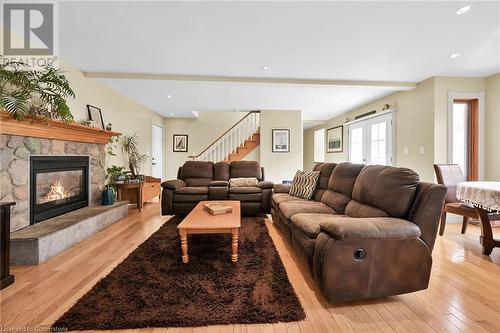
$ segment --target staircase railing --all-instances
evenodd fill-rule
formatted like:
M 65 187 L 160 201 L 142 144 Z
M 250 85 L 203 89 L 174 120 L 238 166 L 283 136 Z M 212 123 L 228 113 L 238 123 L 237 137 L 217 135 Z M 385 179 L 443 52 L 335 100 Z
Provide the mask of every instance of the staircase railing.
M 243 147 L 246 141 L 252 138 L 253 135 L 258 132 L 260 125 L 260 111 L 251 111 L 247 114 L 230 128 L 221 135 L 199 154 L 189 156 L 192 160 L 203 161 L 214 161 L 212 162 L 226 161 L 229 159 L 229 155 L 237 152 L 237 148 Z

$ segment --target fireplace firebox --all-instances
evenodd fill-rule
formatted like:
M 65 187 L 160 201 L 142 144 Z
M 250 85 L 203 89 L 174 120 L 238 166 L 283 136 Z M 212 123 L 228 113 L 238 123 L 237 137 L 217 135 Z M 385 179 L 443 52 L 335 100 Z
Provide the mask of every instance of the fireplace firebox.
M 30 223 L 31 225 L 56 216 L 81 208 L 88 206 L 89 202 L 89 156 L 30 156 Z

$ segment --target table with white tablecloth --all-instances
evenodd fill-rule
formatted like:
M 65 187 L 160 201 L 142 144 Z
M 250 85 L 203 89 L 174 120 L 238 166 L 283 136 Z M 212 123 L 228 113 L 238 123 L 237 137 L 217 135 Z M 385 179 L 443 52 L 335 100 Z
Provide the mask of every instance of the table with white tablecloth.
M 471 181 L 467 182 L 462 182 L 457 185 L 456 195 L 459 200 L 474 206 L 479 216 L 481 231 L 480 242 L 483 248 L 483 254 L 489 255 L 495 247 L 500 247 L 500 241 L 494 239 L 490 220 L 490 214 L 500 214 L 500 182 Z

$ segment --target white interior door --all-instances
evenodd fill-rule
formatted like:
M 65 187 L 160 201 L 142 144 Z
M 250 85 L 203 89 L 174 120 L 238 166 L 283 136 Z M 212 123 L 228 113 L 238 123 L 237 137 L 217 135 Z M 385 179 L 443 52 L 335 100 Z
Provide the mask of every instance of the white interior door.
M 349 161 L 353 163 L 365 164 L 392 165 L 393 159 L 393 142 L 392 113 L 388 113 L 383 115 L 371 118 L 366 120 L 353 123 L 348 126 L 349 136 Z
M 151 133 L 151 172 L 152 176 L 158 178 L 162 178 L 163 174 L 163 129 L 160 125 L 152 124 Z

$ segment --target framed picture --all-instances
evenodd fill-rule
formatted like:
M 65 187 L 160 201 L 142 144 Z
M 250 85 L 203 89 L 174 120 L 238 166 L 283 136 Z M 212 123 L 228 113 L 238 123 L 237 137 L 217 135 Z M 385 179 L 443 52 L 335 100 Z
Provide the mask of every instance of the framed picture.
M 105 128 L 104 121 L 103 121 L 101 109 L 91 105 L 87 105 L 88 115 L 89 119 L 95 127 L 104 130 Z
M 188 150 L 188 135 L 184 135 L 174 134 L 173 137 L 173 151 L 176 152 L 187 152 Z
M 272 129 L 272 152 L 290 152 L 290 130 L 288 129 Z
M 341 125 L 336 127 L 328 129 L 327 132 L 327 153 L 332 153 L 343 152 L 343 125 Z

